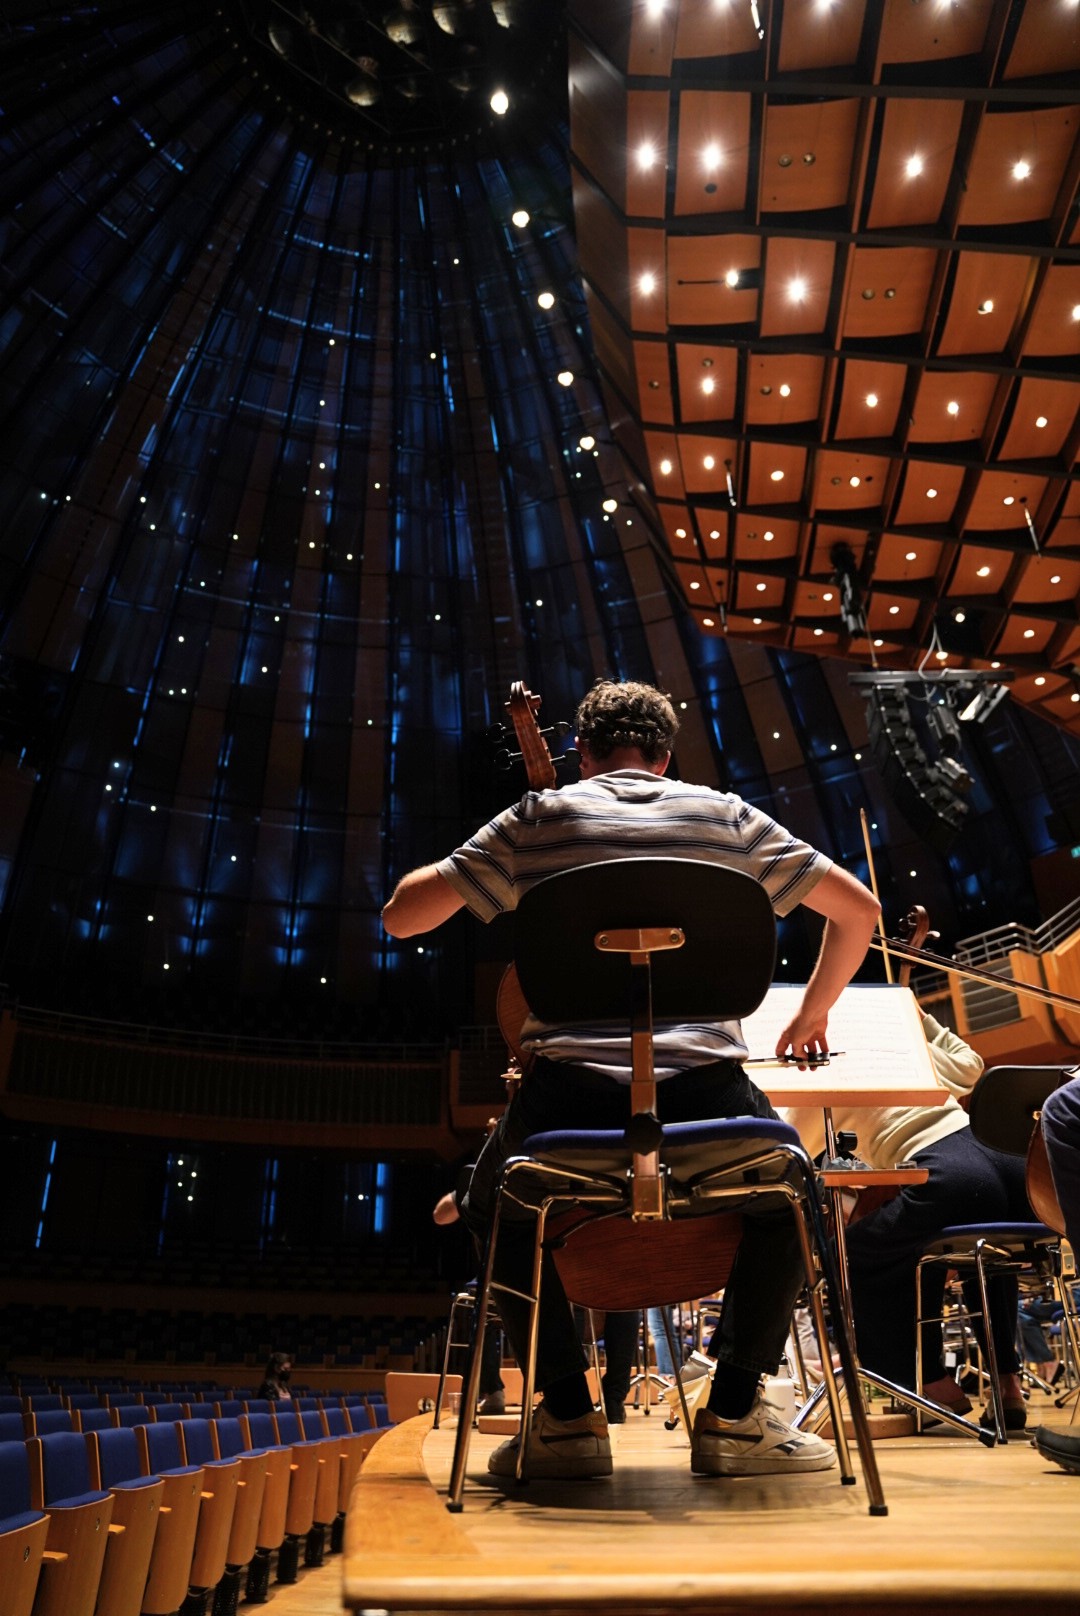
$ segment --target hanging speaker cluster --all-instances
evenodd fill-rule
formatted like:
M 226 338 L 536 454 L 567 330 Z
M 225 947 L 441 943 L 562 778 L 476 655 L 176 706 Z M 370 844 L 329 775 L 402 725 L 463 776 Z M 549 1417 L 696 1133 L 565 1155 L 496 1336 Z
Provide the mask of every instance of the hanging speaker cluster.
M 922 746 L 913 723 L 906 690 L 902 684 L 872 685 L 866 690 L 869 735 L 875 761 L 890 795 L 918 835 L 939 852 L 947 852 L 964 824 L 969 809 L 963 793 L 971 787 L 971 779 L 952 757 L 931 760 Z

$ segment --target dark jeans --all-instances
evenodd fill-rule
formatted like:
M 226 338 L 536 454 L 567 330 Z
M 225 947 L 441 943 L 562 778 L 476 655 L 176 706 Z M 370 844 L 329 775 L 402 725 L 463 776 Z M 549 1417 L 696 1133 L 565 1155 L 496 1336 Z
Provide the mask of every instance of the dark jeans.
M 805 1280 L 791 1208 L 785 1205 L 763 1210 L 743 1209 L 743 1236 L 725 1293 L 723 1311 L 710 1350 L 722 1361 L 755 1373 L 775 1373 L 782 1354 L 794 1301 Z M 554 1129 L 622 1129 L 629 1119 L 629 1088 L 583 1069 L 539 1058 L 534 1064 L 480 1155 L 462 1210 L 469 1227 L 482 1240 L 490 1225 L 496 1179 L 501 1166 L 533 1134 Z M 658 1114 L 662 1123 L 750 1116 L 774 1118 L 776 1113 L 736 1062 L 717 1062 L 681 1073 L 658 1084 Z M 586 1368 L 586 1361 L 572 1313 L 550 1253 L 543 1254 L 536 1376 L 538 1389 Z M 535 1218 L 503 1213 L 494 1273 L 499 1282 L 527 1291 L 530 1282 Z M 519 1363 L 527 1357 L 527 1304 L 500 1293 L 496 1299 Z
M 1061 1086 L 1046 1099 L 1042 1111 L 1042 1128 L 1055 1189 L 1064 1216 L 1067 1237 L 1075 1253 L 1080 1254 L 1080 1076 Z
M 1027 1200 L 1023 1159 L 986 1148 L 965 1128 L 918 1153 L 913 1159 L 931 1172 L 926 1184 L 905 1187 L 897 1196 L 846 1230 L 857 1351 L 861 1365 L 906 1388 L 915 1388 L 915 1285 L 917 1260 L 945 1226 L 996 1221 L 1030 1221 L 1034 1218 Z M 989 1286 L 991 1324 L 1000 1373 L 1015 1373 L 1018 1367 L 1016 1345 L 1018 1296 L 1015 1278 L 1000 1275 Z M 941 1325 L 925 1324 L 923 1334 L 923 1375 L 928 1383 L 945 1376 Z M 945 1264 L 936 1264 L 923 1272 L 923 1315 L 940 1314 L 946 1277 Z M 974 1275 L 963 1282 L 966 1304 L 972 1313 L 982 1308 Z M 977 1339 L 985 1351 L 985 1332 L 982 1320 L 972 1320 Z

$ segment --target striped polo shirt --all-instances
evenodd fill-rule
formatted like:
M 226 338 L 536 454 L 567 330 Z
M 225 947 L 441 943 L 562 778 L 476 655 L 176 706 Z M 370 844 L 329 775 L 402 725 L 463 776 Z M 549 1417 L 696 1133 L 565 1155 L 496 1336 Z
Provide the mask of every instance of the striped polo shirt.
M 529 793 L 516 805 L 497 816 L 436 867 L 473 914 L 485 922 L 515 908 L 526 891 L 545 878 L 600 860 L 636 857 L 682 857 L 717 863 L 745 872 L 765 887 L 777 915 L 785 915 L 805 898 L 831 866 L 831 861 L 736 795 L 631 769 L 614 771 L 560 789 Z M 522 1046 L 553 1060 L 573 1062 L 628 1083 L 631 1069 L 630 1038 L 609 1024 L 553 1026 L 529 1017 L 523 1029 Z M 653 1031 L 657 1079 L 722 1058 L 740 1059 L 748 1054 L 737 1019 L 686 1025 L 657 1020 Z

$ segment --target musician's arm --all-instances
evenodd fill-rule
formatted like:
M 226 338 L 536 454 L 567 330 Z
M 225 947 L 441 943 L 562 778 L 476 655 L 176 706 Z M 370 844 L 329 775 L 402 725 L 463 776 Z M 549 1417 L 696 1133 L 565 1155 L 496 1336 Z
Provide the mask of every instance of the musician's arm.
M 938 1081 L 957 1098 L 964 1099 L 970 1092 L 984 1068 L 983 1058 L 951 1029 L 944 1027 L 928 1014 L 922 1011 L 923 1029 L 929 1045 L 931 1059 Z
M 465 900 L 454 889 L 434 864 L 415 869 L 402 878 L 382 912 L 382 924 L 392 937 L 406 938 L 432 930 L 442 924 L 464 906 Z
M 802 901 L 808 907 L 825 917 L 826 923 L 817 960 L 796 1015 L 781 1034 L 776 1047 L 777 1057 L 791 1055 L 797 1059 L 827 1050 L 827 1014 L 864 959 L 881 907 L 871 891 L 842 868 L 833 865 Z

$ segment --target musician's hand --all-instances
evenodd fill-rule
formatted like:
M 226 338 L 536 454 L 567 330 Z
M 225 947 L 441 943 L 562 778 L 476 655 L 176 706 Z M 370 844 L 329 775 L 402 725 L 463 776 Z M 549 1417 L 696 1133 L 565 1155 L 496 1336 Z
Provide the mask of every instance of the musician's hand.
M 777 1058 L 795 1063 L 800 1071 L 828 1056 L 827 1015 L 811 1016 L 800 1010 L 780 1035 L 775 1050 Z

